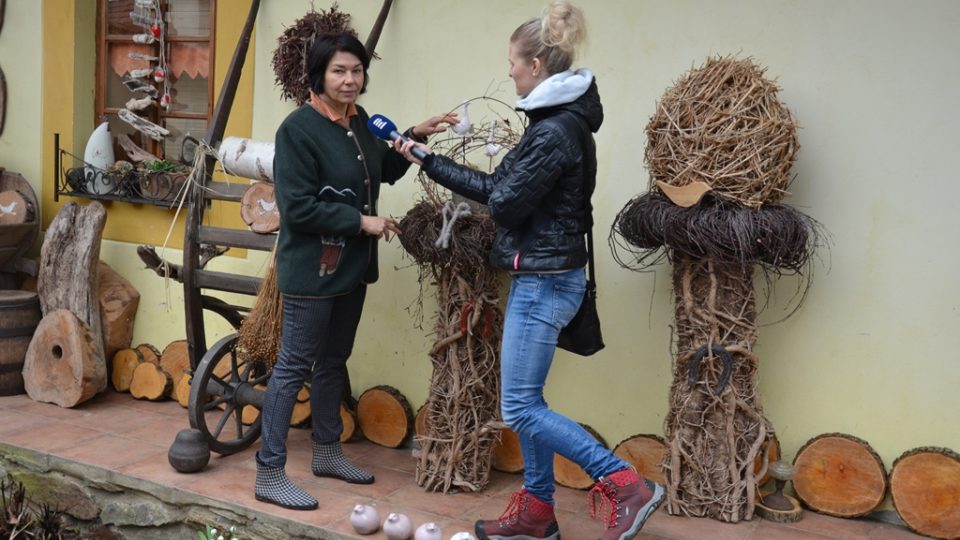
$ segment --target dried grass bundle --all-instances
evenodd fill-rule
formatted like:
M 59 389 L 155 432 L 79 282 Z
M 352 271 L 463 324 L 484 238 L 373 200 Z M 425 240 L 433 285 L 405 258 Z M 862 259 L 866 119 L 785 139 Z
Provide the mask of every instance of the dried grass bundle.
M 675 205 L 658 190 L 652 190 L 633 199 L 619 213 L 610 234 L 610 244 L 616 259 L 623 267 L 642 268 L 659 262 L 664 256 L 683 255 L 697 259 L 708 259 L 719 265 L 738 265 L 748 267 L 758 263 L 770 270 L 803 273 L 807 268 L 816 250 L 822 243 L 822 227 L 816 220 L 787 205 L 769 204 L 753 209 L 719 198 L 708 195 L 697 205 L 687 208 Z M 624 251 L 633 255 L 632 260 L 625 260 Z
M 264 363 L 268 366 L 274 366 L 279 351 L 282 325 L 282 298 L 278 288 L 275 267 L 272 263 L 260 286 L 254 305 L 240 327 L 237 347 L 239 352 L 246 359 Z
M 763 76 L 765 71 L 749 59 L 735 60 L 729 57 L 708 58 L 702 67 L 693 69 L 665 92 L 646 128 L 648 142 L 644 159 L 651 174 L 651 190 L 658 180 L 679 187 L 701 180 L 710 185 L 717 196 L 753 208 L 783 199 L 791 182 L 790 171 L 799 147 L 796 124 L 790 112 L 777 98 L 778 86 Z
M 351 16 L 339 10 L 338 4 L 334 3 L 329 10 L 311 11 L 285 29 L 278 39 L 278 45 L 273 54 L 272 65 L 275 75 L 275 83 L 281 87 L 282 98 L 293 100 L 298 106 L 309 100 L 309 81 L 307 75 L 307 56 L 310 48 L 318 35 L 333 33 L 348 32 L 356 37 L 356 33 L 349 25 Z

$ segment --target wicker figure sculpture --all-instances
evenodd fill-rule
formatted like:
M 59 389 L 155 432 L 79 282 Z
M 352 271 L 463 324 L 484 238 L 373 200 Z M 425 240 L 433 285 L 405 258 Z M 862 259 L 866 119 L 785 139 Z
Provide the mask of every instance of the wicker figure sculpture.
M 497 228 L 483 206 L 450 196 L 421 173 L 425 197 L 400 221 L 402 246 L 419 266 L 421 287 L 426 279 L 437 286 L 436 340 L 429 354 L 433 369 L 426 411 L 426 433 L 418 437 L 421 447 L 416 474 L 417 484 L 429 491 L 479 491 L 488 484 L 493 450 L 501 428 L 499 405 L 499 357 L 503 318 L 499 295 L 503 276 L 487 262 Z M 499 153 L 515 146 L 521 135 L 513 126 L 522 126 L 521 117 L 514 115 L 514 121 L 500 115 L 497 120 L 463 130 L 464 135 L 432 142 L 433 151 L 466 164 L 476 160 L 492 168 Z M 490 110 L 511 110 L 510 106 L 489 96 L 469 100 L 477 106 L 487 105 Z
M 794 119 L 777 97 L 777 88 L 750 59 L 711 58 L 701 67 L 690 71 L 663 95 L 646 129 L 648 140 L 645 158 L 651 174 L 650 191 L 630 201 L 617 216 L 609 241 L 619 264 L 632 269 L 646 268 L 667 259 L 672 263 L 675 301 L 675 353 L 669 410 L 664 425 L 669 447 L 663 465 L 668 485 L 668 510 L 671 514 L 712 518 L 733 523 L 753 515 L 758 480 L 766 473 L 766 459 L 759 471 L 754 467 L 774 430 L 764 415 L 757 387 L 758 357 L 752 352 L 757 336 L 754 266 L 759 264 L 769 281 L 786 272 L 808 277 L 800 283 L 803 292 L 808 285 L 811 256 L 819 243 L 819 226 L 814 220 L 781 202 L 791 181 L 790 170 L 799 147 Z

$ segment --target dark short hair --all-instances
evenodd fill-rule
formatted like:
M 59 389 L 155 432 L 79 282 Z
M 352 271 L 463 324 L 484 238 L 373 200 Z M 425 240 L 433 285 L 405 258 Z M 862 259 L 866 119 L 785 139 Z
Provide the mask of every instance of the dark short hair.
M 363 44 L 353 35 L 349 33 L 343 32 L 335 34 L 323 34 L 317 37 L 310 48 L 307 58 L 307 73 L 310 86 L 315 94 L 322 94 L 324 90 L 324 81 L 326 69 L 335 53 L 340 52 L 346 52 L 354 55 L 359 59 L 363 67 L 364 79 L 360 94 L 365 93 L 369 79 L 368 71 L 370 60 Z

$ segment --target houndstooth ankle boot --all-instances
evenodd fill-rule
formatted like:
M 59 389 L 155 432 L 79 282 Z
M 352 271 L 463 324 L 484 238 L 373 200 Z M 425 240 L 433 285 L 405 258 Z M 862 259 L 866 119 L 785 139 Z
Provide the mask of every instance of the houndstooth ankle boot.
M 273 504 L 286 508 L 296 510 L 312 510 L 318 508 L 318 501 L 289 480 L 283 468 L 262 464 L 257 456 L 257 469 L 255 485 L 255 496 L 256 500 Z
M 327 477 L 339 479 L 354 484 L 371 484 L 375 481 L 373 475 L 351 464 L 343 454 L 340 441 L 320 444 L 314 441 L 313 446 L 312 471 L 314 475 L 321 477 Z

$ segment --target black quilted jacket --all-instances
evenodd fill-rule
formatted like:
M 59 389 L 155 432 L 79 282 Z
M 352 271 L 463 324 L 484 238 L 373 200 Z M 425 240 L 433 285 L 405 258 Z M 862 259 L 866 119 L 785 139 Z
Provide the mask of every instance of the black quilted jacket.
M 586 92 L 571 103 L 525 111 L 530 123 L 516 147 L 506 154 L 498 167 L 490 174 L 459 165 L 445 156 L 429 154 L 422 167 L 429 177 L 455 192 L 488 206 L 493 220 L 499 226 L 489 258 L 494 267 L 510 271 L 535 272 L 566 270 L 584 267 L 587 261 L 585 235 L 592 221 L 590 199 L 596 184 L 596 150 L 592 134 L 598 130 L 603 120 L 603 113 L 595 80 Z

